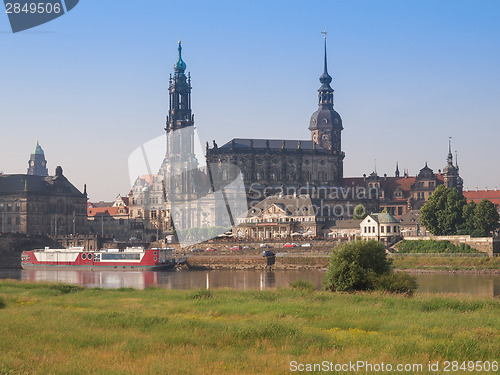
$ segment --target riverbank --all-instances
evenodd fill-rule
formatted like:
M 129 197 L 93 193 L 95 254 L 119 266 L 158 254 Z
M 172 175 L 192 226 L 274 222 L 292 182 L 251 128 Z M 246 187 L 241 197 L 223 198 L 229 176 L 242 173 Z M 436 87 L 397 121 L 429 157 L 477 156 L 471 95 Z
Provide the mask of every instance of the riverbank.
M 0 285 L 0 298 L 6 303 L 0 312 L 0 373 L 56 374 L 60 373 L 141 374 L 181 373 L 186 374 L 223 374 L 288 373 L 294 364 L 331 362 L 335 364 L 363 361 L 373 364 L 421 364 L 423 369 L 401 373 L 443 373 L 445 361 L 498 361 L 500 353 L 500 301 L 490 298 L 418 295 L 412 298 L 375 293 L 345 294 L 289 289 L 266 291 L 202 290 L 192 291 L 152 289 L 141 291 L 126 289 L 111 290 L 97 289 L 83 289 L 74 286 L 3 281 Z M 428 362 L 439 363 L 439 372 L 428 372 Z
M 399 271 L 418 272 L 467 272 L 500 274 L 500 257 L 442 257 L 429 255 L 417 256 L 393 257 L 393 264 L 395 269 Z M 194 269 L 221 270 L 253 270 L 266 269 L 266 259 L 260 255 L 250 254 L 230 254 L 210 255 L 206 254 L 196 255 L 189 255 L 188 262 L 188 266 Z M 298 270 L 302 269 L 307 270 L 311 269 L 326 270 L 329 262 L 330 256 L 326 254 L 316 253 L 277 253 L 276 262 L 271 269 L 280 270 Z

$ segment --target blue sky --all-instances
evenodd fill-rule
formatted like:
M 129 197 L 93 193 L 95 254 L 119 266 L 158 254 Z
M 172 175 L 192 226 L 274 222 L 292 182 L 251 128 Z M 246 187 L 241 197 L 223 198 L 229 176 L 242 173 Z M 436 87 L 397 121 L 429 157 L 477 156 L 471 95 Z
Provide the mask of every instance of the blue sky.
M 235 137 L 310 139 L 308 125 L 310 116 L 316 109 L 323 50 L 322 30 L 328 30 L 328 61 L 335 91 L 335 107 L 343 119 L 342 149 L 346 152 L 343 173 L 346 177 L 372 173 L 376 161 L 378 174 L 393 175 L 396 162 L 414 176 L 426 162 L 436 171 L 445 167 L 448 137 L 452 135 L 452 148 L 458 150 L 459 164 L 465 187 L 500 187 L 497 146 L 500 135 L 500 116 L 497 109 L 500 102 L 500 2 L 483 0 L 479 2 L 454 0 L 426 1 L 182 1 L 82 0 L 71 12 L 51 22 L 27 31 L 12 35 L 6 14 L 0 14 L 0 34 L 2 78 L 0 95 L 1 151 L 0 172 L 25 174 L 29 157 L 38 136 L 46 155 L 50 173 L 60 164 L 66 176 L 81 190 L 86 182 L 91 200 L 110 200 L 129 191 L 127 157 L 136 147 L 162 134 L 168 106 L 168 77 L 177 58 L 177 40 L 182 39 L 184 60 L 192 76 L 193 94 L 192 105 L 196 124 L 202 143 L 216 139 L 220 145 Z

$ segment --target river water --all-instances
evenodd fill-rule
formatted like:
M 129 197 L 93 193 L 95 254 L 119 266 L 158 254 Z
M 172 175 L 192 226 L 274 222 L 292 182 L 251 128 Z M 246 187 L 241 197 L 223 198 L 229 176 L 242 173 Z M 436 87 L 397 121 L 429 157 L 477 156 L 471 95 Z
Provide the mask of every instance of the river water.
M 270 289 L 289 286 L 291 282 L 298 280 L 306 280 L 311 282 L 320 290 L 325 271 L 309 270 L 279 270 L 275 271 L 255 270 L 214 270 L 210 271 L 174 270 L 165 272 L 143 271 L 94 271 L 72 270 L 68 271 L 48 270 L 38 270 L 0 269 L 0 278 L 6 278 L 37 282 L 59 282 L 75 284 L 87 287 L 112 288 L 128 287 L 136 289 L 142 289 L 150 287 L 157 287 L 170 289 L 227 288 L 243 290 L 250 289 Z M 438 273 L 424 273 L 422 274 L 414 274 L 419 285 L 418 292 L 435 293 L 451 293 L 466 294 L 478 296 L 500 296 L 500 274 Z

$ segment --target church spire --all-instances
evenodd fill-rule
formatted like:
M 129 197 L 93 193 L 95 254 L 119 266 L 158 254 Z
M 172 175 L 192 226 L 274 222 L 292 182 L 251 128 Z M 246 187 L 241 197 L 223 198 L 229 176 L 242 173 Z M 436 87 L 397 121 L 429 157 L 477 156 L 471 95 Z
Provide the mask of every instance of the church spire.
M 311 132 L 311 137 L 314 145 L 318 145 L 322 148 L 330 151 L 334 153 L 341 153 L 341 131 L 343 130 L 341 116 L 333 109 L 333 101 L 334 91 L 330 85 L 332 78 L 328 73 L 326 42 L 326 31 L 323 31 L 324 39 L 324 67 L 323 72 L 319 78 L 321 85 L 318 90 L 318 110 L 312 114 L 309 125 L 309 129 Z
M 178 41 L 178 59 L 174 65 L 174 70 L 176 75 L 184 74 L 185 68 L 186 70 L 186 65 L 184 61 L 182 59 L 181 52 L 182 50 L 181 41 Z
M 399 165 L 397 161 L 395 173 L 395 177 L 399 177 L 400 176 Z
M 332 81 L 332 77 L 328 74 L 327 65 L 327 51 L 326 38 L 327 32 L 323 30 L 322 34 L 324 34 L 324 71 L 319 79 L 321 84 L 322 84 L 319 90 L 318 89 L 319 95 L 319 104 L 321 108 L 326 109 L 333 109 L 333 93 L 334 91 L 330 85 Z
M 453 157 L 451 147 L 451 138 L 453 137 L 449 137 L 449 150 L 448 154 L 447 159 L 448 164 L 453 164 Z
M 191 111 L 191 78 L 189 72 L 187 78 L 184 73 L 186 69 L 186 64 L 182 59 L 182 52 L 181 40 L 178 43 L 178 58 L 173 67 L 174 69 L 174 75 L 169 77 L 169 113 L 167 117 L 165 130 L 172 131 L 194 125 L 194 116 Z

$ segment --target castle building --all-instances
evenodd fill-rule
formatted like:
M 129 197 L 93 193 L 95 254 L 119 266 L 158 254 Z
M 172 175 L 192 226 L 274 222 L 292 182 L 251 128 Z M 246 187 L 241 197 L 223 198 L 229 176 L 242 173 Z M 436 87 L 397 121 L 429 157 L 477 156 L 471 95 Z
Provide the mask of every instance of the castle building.
M 368 176 L 349 178 L 344 178 L 344 186 L 363 187 L 370 189 L 374 188 L 378 190 L 378 202 L 380 210 L 385 210 L 389 213 L 397 218 L 407 215 L 410 211 L 420 210 L 437 187 L 442 184 L 449 188 L 455 188 L 461 195 L 463 188 L 463 181 L 459 174 L 459 168 L 457 163 L 453 164 L 453 156 L 451 150 L 451 143 L 449 143 L 449 149 L 446 166 L 436 174 L 426 163 L 416 176 L 410 176 L 406 170 L 403 176 L 400 176 L 399 165 L 397 164 L 394 176 L 387 176 L 387 174 L 380 176 L 374 171 Z
M 43 176 L 44 177 L 48 176 L 48 170 L 46 166 L 47 162 L 46 163 L 44 152 L 39 143 L 37 138 L 37 142 L 28 162 L 28 166 L 27 175 Z

